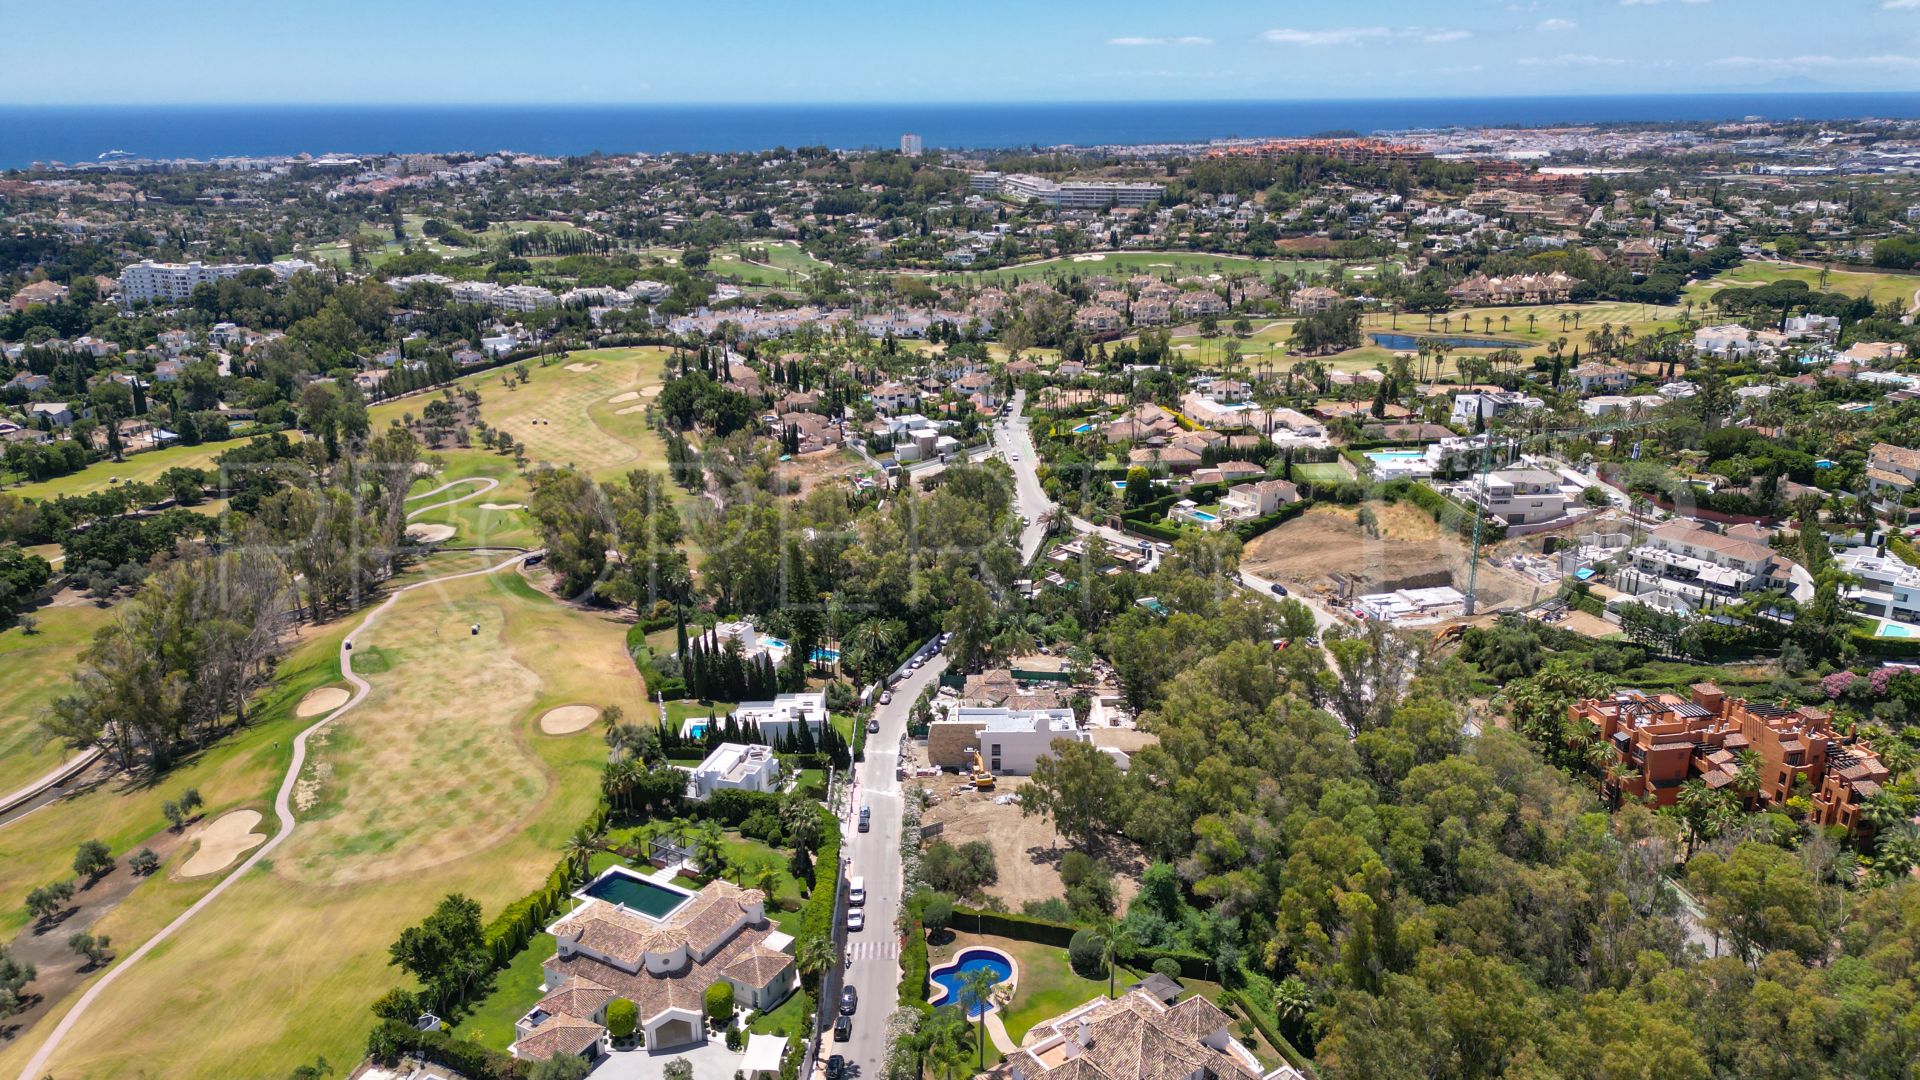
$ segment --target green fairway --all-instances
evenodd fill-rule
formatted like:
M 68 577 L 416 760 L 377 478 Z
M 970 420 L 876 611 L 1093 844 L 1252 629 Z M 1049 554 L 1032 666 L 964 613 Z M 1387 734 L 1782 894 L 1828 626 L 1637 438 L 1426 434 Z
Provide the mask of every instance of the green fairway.
M 1083 254 L 1024 263 L 1002 269 L 941 273 L 942 282 L 1005 283 L 1062 276 L 1106 276 L 1120 278 L 1142 273 L 1156 276 L 1223 275 L 1254 273 L 1266 278 L 1278 273 L 1291 278 L 1299 274 L 1320 275 L 1332 264 L 1324 260 L 1260 259 L 1237 255 L 1181 252 L 1152 252 L 1131 251 Z
M 599 798 L 598 772 L 605 755 L 597 726 L 564 737 L 542 734 L 537 719 L 549 709 L 567 703 L 618 704 L 639 723 L 651 716 L 644 689 L 623 649 L 624 628 L 614 619 L 561 606 L 508 572 L 409 592 L 366 632 L 367 643 L 390 654 L 387 671 L 369 676 L 373 691 L 316 743 L 294 798 L 303 823 L 286 845 L 119 981 L 80 1022 L 51 1064 L 59 1077 L 139 1076 L 160 1061 L 169 1077 L 279 1076 L 320 1054 L 332 1061 L 357 1061 L 372 1019 L 366 1005 L 404 977 L 388 965 L 387 944 L 449 892 L 463 892 L 481 902 L 488 918 L 546 878 L 562 844 Z M 17 1068 L 34 1039 L 0 1057 Z M 275 746 L 284 755 L 285 729 Z
M 216 456 L 246 444 L 247 440 L 236 439 L 193 446 L 172 446 L 128 456 L 124 462 L 101 461 L 77 472 L 48 480 L 18 484 L 5 490 L 24 499 L 45 500 L 65 495 L 79 495 L 130 482 L 151 483 L 167 470 L 176 467 L 211 469 Z M 299 432 L 286 432 L 289 438 L 299 439 Z
M 746 283 L 771 286 L 801 286 L 816 272 L 829 268 L 829 264 L 814 259 L 793 242 L 772 240 L 730 245 L 713 253 L 708 270 L 715 274 L 738 279 Z
M 1813 291 L 1821 291 L 1821 269 L 1816 266 L 1748 262 L 1719 274 L 1707 281 L 1688 286 L 1686 296 L 1701 305 L 1710 305 L 1714 294 L 1726 288 L 1757 286 L 1787 280 L 1804 282 Z M 1840 270 L 1828 271 L 1825 291 L 1854 296 L 1868 296 L 1876 304 L 1897 303 L 1902 310 L 1912 309 L 1920 288 L 1920 276 Z
M 574 465 L 604 479 L 636 467 L 665 468 L 665 447 L 645 416 L 645 408 L 664 381 L 665 349 L 649 347 L 578 351 L 546 365 L 527 362 L 528 382 L 508 388 L 501 379 L 513 377 L 512 369 L 498 369 L 466 375 L 455 382 L 456 389 L 475 388 L 482 395 L 481 418 L 525 444 L 531 464 Z M 368 411 L 375 429 L 424 407 L 425 399 L 416 397 L 378 404 Z
M 16 625 L 0 633 L 0 795 L 17 790 L 48 772 L 72 754 L 58 743 L 42 738 L 36 721 L 50 702 L 67 688 L 67 677 L 95 632 L 109 621 L 110 609 L 89 602 L 67 603 L 75 594 L 64 593 L 59 606 L 45 605 L 32 612 L 39 625 L 32 636 Z
M 1292 479 L 1298 483 L 1326 486 L 1335 485 L 1350 479 L 1350 474 L 1338 462 L 1308 463 L 1295 464 L 1292 469 Z

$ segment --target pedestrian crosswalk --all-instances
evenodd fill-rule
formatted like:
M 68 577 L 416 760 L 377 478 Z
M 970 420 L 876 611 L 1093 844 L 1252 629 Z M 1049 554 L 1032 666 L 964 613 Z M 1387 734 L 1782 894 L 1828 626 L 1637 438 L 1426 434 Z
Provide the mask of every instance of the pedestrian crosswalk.
M 856 941 L 849 946 L 850 955 L 856 960 L 872 958 L 896 958 L 901 954 L 897 940 L 889 938 L 883 939 Z

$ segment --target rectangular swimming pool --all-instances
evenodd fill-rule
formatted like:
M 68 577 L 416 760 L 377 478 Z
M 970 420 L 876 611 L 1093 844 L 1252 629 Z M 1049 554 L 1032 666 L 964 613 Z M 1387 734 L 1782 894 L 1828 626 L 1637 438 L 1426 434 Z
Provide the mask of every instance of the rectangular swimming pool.
M 657 920 L 663 920 L 685 903 L 691 897 L 687 893 L 651 882 L 618 868 L 587 885 L 583 891 L 584 895 L 623 907 Z

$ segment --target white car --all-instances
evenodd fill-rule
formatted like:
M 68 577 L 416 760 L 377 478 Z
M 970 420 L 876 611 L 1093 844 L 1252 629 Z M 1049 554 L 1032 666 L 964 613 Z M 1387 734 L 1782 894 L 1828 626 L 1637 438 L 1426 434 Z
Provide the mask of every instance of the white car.
M 1019 462 L 1021 459 L 1019 453 L 1013 453 L 1009 455 L 1012 462 Z
M 850 932 L 861 931 L 864 927 L 864 908 L 852 908 L 848 910 L 846 922 L 847 928 Z

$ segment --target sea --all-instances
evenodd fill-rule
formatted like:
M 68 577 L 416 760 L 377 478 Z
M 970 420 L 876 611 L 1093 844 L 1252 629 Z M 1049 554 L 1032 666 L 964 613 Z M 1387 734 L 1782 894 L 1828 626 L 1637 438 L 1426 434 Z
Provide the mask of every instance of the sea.
M 1752 116 L 1770 119 L 1920 118 L 1920 92 L 1881 93 L 1799 92 L 1471 98 L 1197 102 L 770 105 L 525 105 L 0 106 L 0 170 L 50 162 L 83 163 L 108 155 L 161 159 L 328 154 L 515 151 L 554 156 L 600 152 L 747 151 L 822 145 L 839 149 L 895 147 L 902 133 L 918 133 L 928 148 L 989 149 L 1196 142 L 1222 138 L 1303 136 L 1338 131 L 1366 133 L 1452 127 L 1538 126 L 1570 123 L 1720 121 Z

